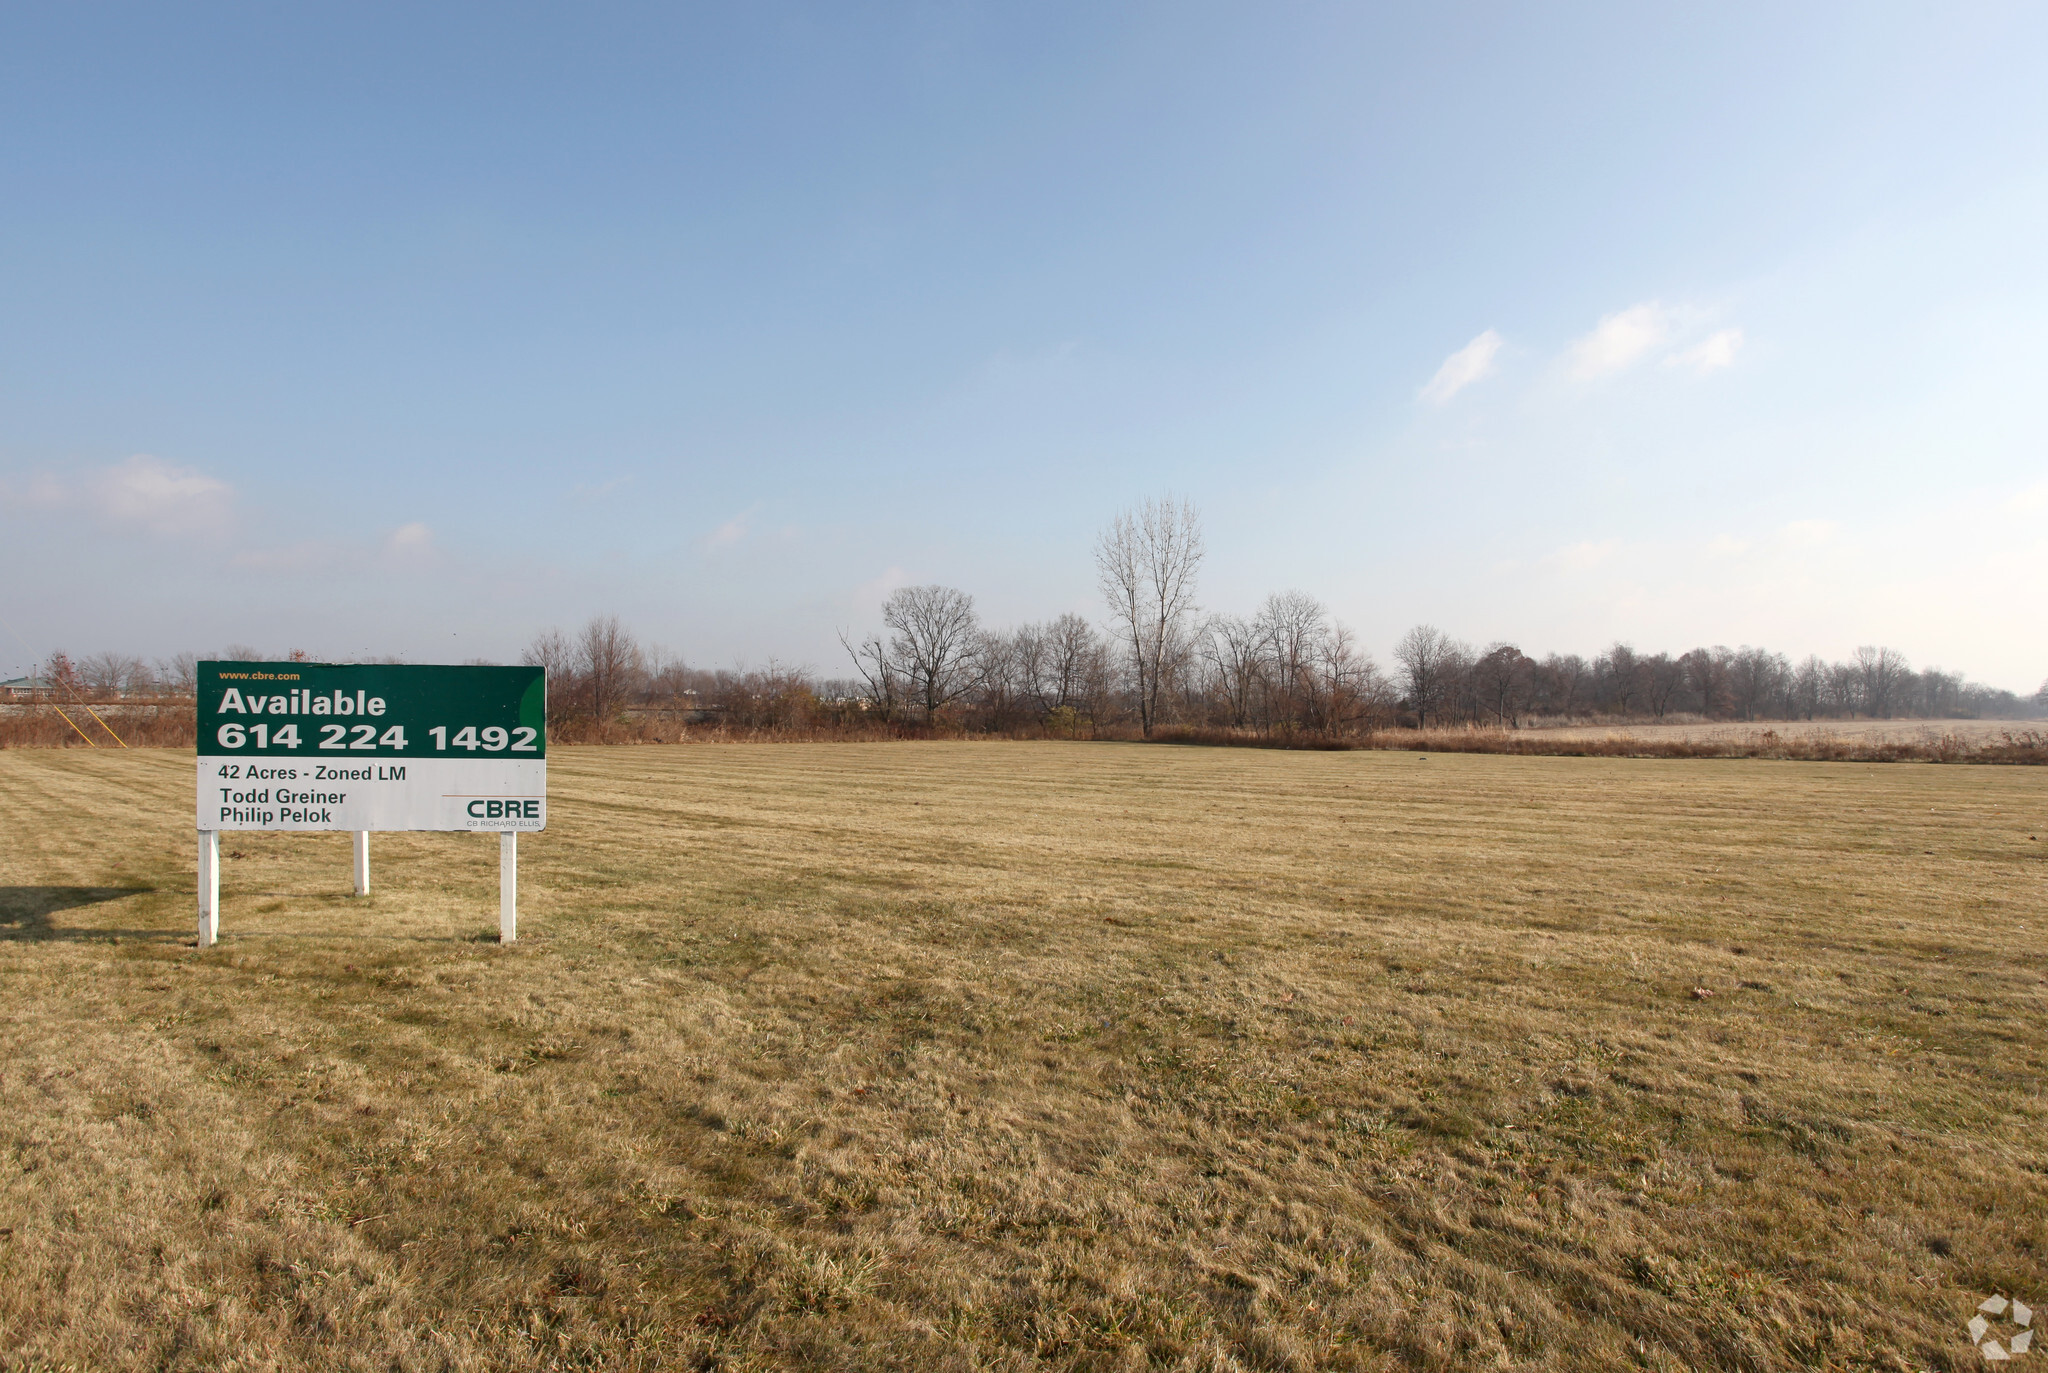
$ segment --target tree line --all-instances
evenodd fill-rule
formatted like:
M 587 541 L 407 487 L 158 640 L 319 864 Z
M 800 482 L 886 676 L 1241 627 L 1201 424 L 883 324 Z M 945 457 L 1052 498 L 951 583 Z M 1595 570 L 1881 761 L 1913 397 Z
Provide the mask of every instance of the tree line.
M 525 649 L 522 661 L 548 668 L 551 726 L 566 738 L 671 731 L 712 722 L 749 731 L 977 732 L 1068 737 L 1204 730 L 1279 739 L 1356 736 L 1398 727 L 1487 726 L 1514 731 L 1535 722 L 1893 718 L 2020 718 L 2048 710 L 2048 682 L 2031 698 L 1984 686 L 1938 668 L 1916 669 L 1894 648 L 1870 645 L 1835 663 L 1748 646 L 1649 653 L 1619 641 L 1600 654 L 1530 654 L 1514 643 L 1467 644 L 1426 623 L 1405 633 L 1382 665 L 1317 598 L 1298 590 L 1273 593 L 1249 614 L 1205 613 L 1196 600 L 1205 547 L 1197 511 L 1169 497 L 1126 510 L 1101 531 L 1093 555 L 1106 616 L 1100 625 L 1077 613 L 1005 628 L 983 624 L 969 592 L 936 584 L 901 588 L 888 595 L 873 632 L 841 635 L 850 674 L 839 678 L 774 662 L 757 669 L 702 669 L 639 641 L 616 615 L 597 615 L 575 634 L 546 630 Z M 78 661 L 55 654 L 45 674 L 76 697 L 190 696 L 194 655 L 153 663 L 108 652 Z M 234 645 L 218 657 L 255 660 L 256 650 Z
M 759 729 L 868 725 L 1007 734 L 1156 733 L 1163 729 L 1221 730 L 1264 737 L 1344 737 L 1398 727 L 1487 726 L 1513 731 L 1536 721 L 2022 717 L 2048 708 L 2048 681 L 2033 698 L 1983 686 L 1937 668 L 1915 670 L 1898 650 L 1872 645 L 1836 663 L 1748 646 L 1647 653 L 1621 642 L 1594 656 L 1550 653 L 1538 659 L 1512 643 L 1466 644 L 1428 624 L 1410 629 L 1382 666 L 1317 598 L 1299 590 L 1273 593 L 1251 614 L 1203 613 L 1195 598 L 1205 547 L 1196 510 L 1170 497 L 1119 514 L 1098 539 L 1094 558 L 1107 618 L 1100 626 L 1078 613 L 1001 629 L 983 624 L 967 591 L 938 584 L 899 588 L 881 606 L 879 629 L 840 638 L 854 677 L 835 681 L 785 668 L 710 674 L 644 656 L 615 617 L 596 618 L 574 640 L 553 630 L 536 640 L 525 661 L 546 665 L 566 722 L 612 720 L 629 711 L 693 715 Z
M 59 699 L 178 698 L 191 696 L 195 685 L 197 655 L 186 653 L 167 659 L 146 660 L 135 656 L 109 651 L 74 659 L 60 650 L 31 674 L 31 679 L 47 684 L 47 690 Z M 230 652 L 239 657 L 254 658 L 253 651 L 238 647 Z

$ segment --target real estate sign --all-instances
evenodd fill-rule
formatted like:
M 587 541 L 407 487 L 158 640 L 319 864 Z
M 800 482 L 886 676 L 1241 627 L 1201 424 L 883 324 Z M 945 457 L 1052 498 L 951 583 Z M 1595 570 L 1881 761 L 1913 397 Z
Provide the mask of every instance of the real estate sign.
M 519 832 L 542 830 L 546 822 L 545 677 L 541 667 L 354 665 L 203 661 L 198 664 L 198 754 L 197 827 L 201 830 L 353 831 L 434 830 Z

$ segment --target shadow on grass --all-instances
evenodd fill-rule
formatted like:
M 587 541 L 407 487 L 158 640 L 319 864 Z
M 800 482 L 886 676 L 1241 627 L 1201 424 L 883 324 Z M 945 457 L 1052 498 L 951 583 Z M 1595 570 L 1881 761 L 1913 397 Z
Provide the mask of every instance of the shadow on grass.
M 0 940 L 100 940 L 116 938 L 175 938 L 173 932 L 158 930 L 95 928 L 83 929 L 62 929 L 51 926 L 51 914 L 155 892 L 155 887 L 0 886 Z

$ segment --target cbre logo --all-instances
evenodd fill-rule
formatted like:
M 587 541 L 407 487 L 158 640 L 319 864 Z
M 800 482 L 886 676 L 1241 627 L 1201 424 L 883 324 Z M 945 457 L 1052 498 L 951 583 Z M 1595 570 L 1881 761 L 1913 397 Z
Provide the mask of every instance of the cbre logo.
M 540 802 L 536 800 L 518 800 L 478 799 L 468 802 L 467 814 L 473 818 L 496 819 L 540 819 Z

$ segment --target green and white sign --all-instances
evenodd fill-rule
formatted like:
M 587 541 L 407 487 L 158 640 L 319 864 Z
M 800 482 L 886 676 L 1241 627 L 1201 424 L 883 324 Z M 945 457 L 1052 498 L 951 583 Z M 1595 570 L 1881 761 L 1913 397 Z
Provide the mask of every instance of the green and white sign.
M 198 665 L 198 765 L 197 820 L 199 830 L 374 831 L 378 830 L 539 831 L 546 825 L 545 676 L 541 667 L 357 665 L 201 661 Z

